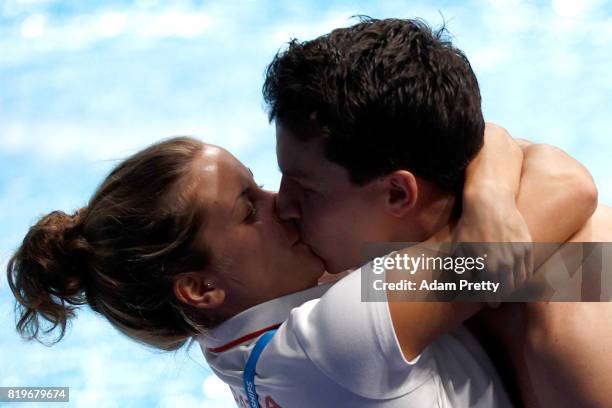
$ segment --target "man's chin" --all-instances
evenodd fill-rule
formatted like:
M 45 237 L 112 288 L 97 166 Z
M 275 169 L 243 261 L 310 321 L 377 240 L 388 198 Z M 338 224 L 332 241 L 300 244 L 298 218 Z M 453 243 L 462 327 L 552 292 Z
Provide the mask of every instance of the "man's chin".
M 357 268 L 353 267 L 355 268 L 349 268 L 338 270 L 332 271 L 328 271 L 329 274 L 336 275 L 349 273 L 357 269 Z
M 343 262 L 336 262 L 330 261 L 325 263 L 327 273 L 332 274 L 337 274 L 354 271 L 362 265 L 357 265 L 349 263 Z
M 333 275 L 344 272 L 347 269 L 343 269 L 336 266 L 333 262 L 329 262 L 323 261 L 324 263 L 326 272 Z
M 334 262 L 330 260 L 322 255 L 312 246 L 308 245 L 309 248 L 312 253 L 319 259 L 323 266 L 326 273 L 329 274 L 335 274 L 340 272 L 342 271 L 335 268 Z
M 321 254 L 316 248 L 311 245 L 303 241 L 301 242 L 308 247 L 314 256 L 315 256 L 320 260 L 324 267 L 325 273 L 333 275 L 338 274 L 356 269 L 356 267 L 345 267 L 345 264 L 335 262 L 331 259 Z

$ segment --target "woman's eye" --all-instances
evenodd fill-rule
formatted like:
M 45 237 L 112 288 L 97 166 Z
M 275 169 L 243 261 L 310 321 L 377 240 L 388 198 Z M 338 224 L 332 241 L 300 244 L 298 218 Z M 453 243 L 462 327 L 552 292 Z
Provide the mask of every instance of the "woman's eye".
M 246 216 L 245 221 L 250 222 L 252 222 L 255 218 L 257 214 L 257 207 L 250 202 L 249 201 L 249 205 L 247 217 Z

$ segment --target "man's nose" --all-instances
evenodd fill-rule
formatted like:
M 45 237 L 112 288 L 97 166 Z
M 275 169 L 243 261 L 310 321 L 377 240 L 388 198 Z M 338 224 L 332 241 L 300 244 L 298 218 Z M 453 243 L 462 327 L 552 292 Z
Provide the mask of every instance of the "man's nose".
M 301 217 L 300 211 L 295 199 L 292 198 L 291 195 L 286 186 L 282 181 L 281 186 L 276 196 L 275 203 L 275 210 L 278 216 L 281 220 L 286 221 L 298 219 Z

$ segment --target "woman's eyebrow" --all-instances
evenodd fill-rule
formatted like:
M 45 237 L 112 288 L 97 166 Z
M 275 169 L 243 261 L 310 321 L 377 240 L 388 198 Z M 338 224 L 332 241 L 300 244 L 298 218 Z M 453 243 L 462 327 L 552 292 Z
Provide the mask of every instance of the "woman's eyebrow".
M 248 186 L 243 190 L 242 190 L 240 194 L 238 194 L 234 202 L 231 212 L 231 216 L 233 216 L 235 212 L 235 210 L 239 201 L 250 193 L 252 187 Z

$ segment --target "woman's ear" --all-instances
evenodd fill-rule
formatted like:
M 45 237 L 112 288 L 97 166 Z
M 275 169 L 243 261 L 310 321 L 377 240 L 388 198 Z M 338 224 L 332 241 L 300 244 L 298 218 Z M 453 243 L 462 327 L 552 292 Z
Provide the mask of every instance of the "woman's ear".
M 398 170 L 391 173 L 383 178 L 383 187 L 385 191 L 385 205 L 388 213 L 395 217 L 399 218 L 405 216 L 416 204 L 418 188 L 416 178 L 411 172 L 404 170 Z
M 214 309 L 219 307 L 224 303 L 225 297 L 225 291 L 215 285 L 211 279 L 200 272 L 187 272 L 176 276 L 173 287 L 176 298 L 180 301 L 193 307 L 205 309 Z

